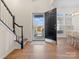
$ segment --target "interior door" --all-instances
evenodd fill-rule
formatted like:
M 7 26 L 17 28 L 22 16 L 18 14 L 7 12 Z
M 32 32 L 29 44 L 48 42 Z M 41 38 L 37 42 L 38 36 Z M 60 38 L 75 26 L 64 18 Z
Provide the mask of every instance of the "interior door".
M 57 16 L 56 9 L 57 8 L 53 9 L 45 13 L 45 38 L 50 39 L 56 41 L 57 41 Z

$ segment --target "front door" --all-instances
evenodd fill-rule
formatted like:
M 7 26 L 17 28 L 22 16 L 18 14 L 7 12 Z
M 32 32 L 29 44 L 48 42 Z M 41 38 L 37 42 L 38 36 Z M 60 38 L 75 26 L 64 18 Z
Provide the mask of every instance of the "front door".
M 56 8 L 54 9 L 49 11 L 45 13 L 45 38 L 50 39 L 56 41 L 57 41 L 57 28 L 56 30 L 57 26 L 57 17 L 56 19 L 57 15 L 56 12 Z

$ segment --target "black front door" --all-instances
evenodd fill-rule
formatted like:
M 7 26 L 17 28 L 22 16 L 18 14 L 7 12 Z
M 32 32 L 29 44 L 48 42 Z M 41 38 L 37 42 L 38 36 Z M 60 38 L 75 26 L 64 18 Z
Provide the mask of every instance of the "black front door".
M 56 9 L 57 8 L 53 9 L 45 13 L 45 38 L 46 38 L 56 41 L 57 39 L 57 32 L 56 34 L 57 28 L 56 30 L 57 26 L 57 20 L 56 16 L 57 18 Z

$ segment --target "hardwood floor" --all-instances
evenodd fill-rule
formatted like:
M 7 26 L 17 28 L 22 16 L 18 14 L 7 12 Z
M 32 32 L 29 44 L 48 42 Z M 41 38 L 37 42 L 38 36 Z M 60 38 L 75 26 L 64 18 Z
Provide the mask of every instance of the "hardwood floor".
M 5 58 L 6 59 L 79 59 L 79 50 L 74 48 L 73 47 L 68 45 L 65 40 L 66 39 L 58 39 L 57 45 L 55 44 L 51 44 L 47 43 L 43 44 L 39 44 L 35 45 L 37 44 L 33 44 L 29 43 L 25 45 L 27 46 L 23 47 L 25 48 L 21 50 L 18 49 L 14 51 Z

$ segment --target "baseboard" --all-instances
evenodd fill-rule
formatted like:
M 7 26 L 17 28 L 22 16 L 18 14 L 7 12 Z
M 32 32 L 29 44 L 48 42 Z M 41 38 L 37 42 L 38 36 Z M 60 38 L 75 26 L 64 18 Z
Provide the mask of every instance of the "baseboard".
M 7 56 L 13 51 L 16 49 L 14 47 L 13 49 L 5 53 L 1 58 L 3 59 Z

